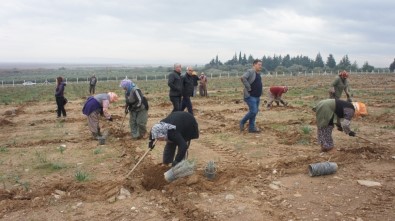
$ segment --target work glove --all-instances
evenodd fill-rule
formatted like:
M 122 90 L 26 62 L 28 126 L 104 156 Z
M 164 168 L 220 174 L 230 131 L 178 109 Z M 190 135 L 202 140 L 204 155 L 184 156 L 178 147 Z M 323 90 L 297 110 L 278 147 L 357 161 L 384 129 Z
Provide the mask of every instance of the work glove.
M 342 132 L 343 130 L 343 128 L 339 125 L 335 125 L 337 126 L 337 130 Z
M 354 137 L 356 136 L 356 133 L 354 131 L 350 131 L 348 135 Z
M 113 120 L 113 118 L 111 116 L 108 120 L 112 122 Z
M 129 113 L 129 110 L 127 105 L 125 108 L 125 115 Z

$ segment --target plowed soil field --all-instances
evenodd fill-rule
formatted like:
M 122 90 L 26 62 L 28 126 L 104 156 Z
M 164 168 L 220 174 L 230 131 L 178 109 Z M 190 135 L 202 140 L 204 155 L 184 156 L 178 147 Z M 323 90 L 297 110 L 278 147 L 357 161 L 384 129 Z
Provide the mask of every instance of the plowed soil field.
M 123 99 L 112 105 L 110 111 L 115 119 L 112 123 L 101 119 L 100 126 L 108 135 L 104 146 L 91 138 L 86 119 L 81 110 L 85 98 L 70 100 L 66 107 L 68 118 L 56 119 L 56 102 L 34 102 L 21 105 L 0 105 L 0 220 L 195 220 L 235 220 L 395 220 L 395 109 L 395 75 L 357 75 L 350 78 L 355 101 L 367 103 L 369 115 L 361 119 L 353 119 L 351 126 L 359 137 L 351 137 L 334 129 L 333 134 L 337 154 L 322 154 L 316 140 L 315 114 L 311 109 L 319 100 L 327 98 L 327 91 L 335 76 L 263 77 L 266 92 L 269 85 L 288 85 L 290 89 L 283 97 L 289 103 L 288 107 L 275 106 L 267 111 L 264 105 L 267 91 L 262 98 L 257 124 L 262 133 L 254 134 L 239 131 L 239 121 L 247 113 L 247 107 L 242 98 L 242 88 L 239 78 L 209 81 L 209 97 L 193 97 L 192 101 L 196 118 L 199 124 L 200 138 L 192 141 L 189 150 L 189 158 L 196 162 L 195 174 L 167 183 L 162 174 L 168 169 L 160 165 L 164 143 L 159 142 L 130 176 L 126 180 L 125 176 L 138 161 L 147 149 L 148 140 L 131 140 L 128 115 L 124 121 Z M 148 128 L 168 115 L 173 107 L 167 97 L 167 90 L 147 95 L 150 103 Z M 338 166 L 337 172 L 331 175 L 310 177 L 307 170 L 309 164 L 326 161 L 336 162 Z M 215 178 L 210 180 L 205 177 L 204 169 L 210 159 L 218 166 Z M 378 186 L 369 187 L 359 184 L 358 180 L 375 181 Z M 226 81 L 231 86 L 218 88 L 214 85 Z

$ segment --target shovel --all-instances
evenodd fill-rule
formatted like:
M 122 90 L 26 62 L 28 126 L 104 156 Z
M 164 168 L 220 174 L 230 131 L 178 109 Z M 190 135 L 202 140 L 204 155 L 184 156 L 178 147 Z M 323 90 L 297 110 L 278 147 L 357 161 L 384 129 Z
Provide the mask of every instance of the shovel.
M 148 152 L 152 151 L 153 148 L 154 148 L 157 141 L 156 139 L 155 141 L 152 146 L 152 147 L 148 148 L 148 149 L 136 164 L 128 173 L 126 176 L 127 179 L 129 176 L 137 167 L 142 161 L 146 156 L 148 153 Z
M 355 137 L 357 137 L 363 140 L 376 145 L 382 147 L 387 147 L 389 146 L 379 144 L 379 143 L 374 142 L 360 136 L 356 135 Z

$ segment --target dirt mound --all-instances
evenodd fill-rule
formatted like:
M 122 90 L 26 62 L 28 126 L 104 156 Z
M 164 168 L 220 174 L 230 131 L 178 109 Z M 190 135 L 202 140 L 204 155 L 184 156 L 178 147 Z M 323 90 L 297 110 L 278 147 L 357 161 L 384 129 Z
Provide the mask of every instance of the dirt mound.
M 0 119 L 0 127 L 3 126 L 10 126 L 14 125 L 14 123 L 6 119 Z
M 155 166 L 148 167 L 143 170 L 144 175 L 142 180 L 142 184 L 144 188 L 148 191 L 153 189 L 162 190 L 164 186 L 168 184 L 166 180 L 164 178 L 164 174 L 169 168 L 164 166 L 158 165 L 153 165 Z

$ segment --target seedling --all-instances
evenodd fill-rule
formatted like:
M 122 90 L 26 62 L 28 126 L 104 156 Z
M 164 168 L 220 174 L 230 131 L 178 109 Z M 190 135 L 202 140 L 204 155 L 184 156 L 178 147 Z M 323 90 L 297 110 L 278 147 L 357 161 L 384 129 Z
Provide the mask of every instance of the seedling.
M 0 148 L 0 152 L 8 152 L 8 148 L 5 146 L 1 146 Z
M 102 148 L 97 148 L 92 152 L 96 155 L 99 154 L 103 152 Z
M 311 133 L 312 129 L 309 125 L 304 125 L 302 128 L 303 134 L 307 135 Z
M 88 180 L 88 174 L 85 172 L 79 170 L 75 173 L 75 177 L 77 181 L 82 182 Z
M 37 151 L 35 152 L 37 159 L 38 157 L 39 162 L 42 163 L 47 163 L 48 161 L 46 155 Z

